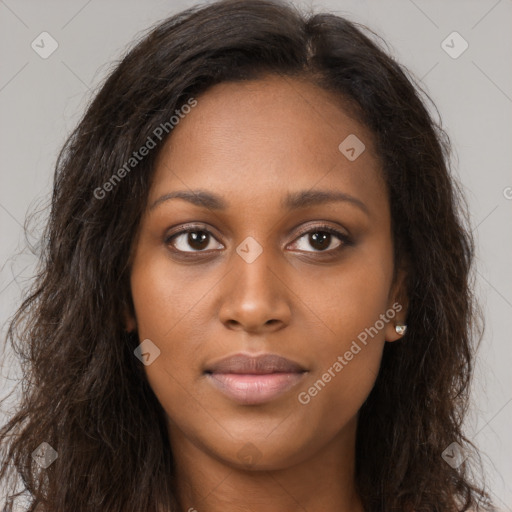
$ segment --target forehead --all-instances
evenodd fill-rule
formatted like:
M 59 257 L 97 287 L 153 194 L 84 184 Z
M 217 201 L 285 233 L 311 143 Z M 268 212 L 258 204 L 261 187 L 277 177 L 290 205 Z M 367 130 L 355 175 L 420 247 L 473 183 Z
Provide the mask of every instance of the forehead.
M 263 201 L 278 205 L 285 192 L 313 188 L 334 189 L 358 196 L 378 209 L 386 208 L 387 199 L 378 156 L 375 152 L 372 132 L 348 114 L 340 98 L 306 81 L 288 77 L 270 76 L 262 79 L 245 82 L 230 82 L 218 84 L 196 98 L 198 103 L 176 126 L 160 152 L 150 195 L 149 203 L 158 196 L 176 189 L 207 189 L 231 199 L 233 204 L 246 205 Z

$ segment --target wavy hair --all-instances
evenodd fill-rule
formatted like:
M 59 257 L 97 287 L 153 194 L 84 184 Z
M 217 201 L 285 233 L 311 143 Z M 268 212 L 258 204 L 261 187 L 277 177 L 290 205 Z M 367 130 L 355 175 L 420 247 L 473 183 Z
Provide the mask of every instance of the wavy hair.
M 134 312 L 129 283 L 131 248 L 146 202 L 159 150 L 152 151 L 108 188 L 108 194 L 98 192 L 168 118 L 189 101 L 217 83 L 257 79 L 269 74 L 304 78 L 337 96 L 374 135 L 386 182 L 391 212 L 396 266 L 407 264 L 408 332 L 402 340 L 385 344 L 381 367 L 374 388 L 360 410 L 356 446 L 356 483 L 367 512 L 487 510 L 491 503 L 482 485 L 472 480 L 471 458 L 455 469 L 443 460 L 442 453 L 454 441 L 477 454 L 461 428 L 467 410 L 474 355 L 481 335 L 480 317 L 472 292 L 472 264 L 474 248 L 465 204 L 456 181 L 450 174 L 450 139 L 426 107 L 431 101 L 405 68 L 396 62 L 378 36 L 365 27 L 330 13 L 304 13 L 282 0 L 223 0 L 193 7 L 157 24 L 141 37 L 108 74 L 57 158 L 49 218 L 43 236 L 39 272 L 8 328 L 7 339 L 23 364 L 22 393 L 17 409 L 0 431 L 0 482 L 18 478 L 32 501 L 29 509 L 56 512 L 155 512 L 180 510 L 175 487 L 175 470 L 163 411 L 133 353 L 140 340 L 124 331 L 124 311 Z M 31 453 L 44 441 L 56 450 L 58 458 L 46 469 L 35 463 Z M 12 500 L 5 499 L 5 511 L 12 511 Z

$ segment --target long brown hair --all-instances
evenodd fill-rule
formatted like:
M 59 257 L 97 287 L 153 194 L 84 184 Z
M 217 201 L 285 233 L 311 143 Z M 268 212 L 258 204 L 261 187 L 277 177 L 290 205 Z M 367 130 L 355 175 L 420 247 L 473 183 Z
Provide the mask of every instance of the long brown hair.
M 128 52 L 105 81 L 62 150 L 57 161 L 49 220 L 44 236 L 40 272 L 10 325 L 6 336 L 23 362 L 22 398 L 16 413 L 0 430 L 3 459 L 0 468 L 0 482 L 15 470 L 33 501 L 30 512 L 39 504 L 49 512 L 150 512 L 179 510 L 173 478 L 175 472 L 163 412 L 133 352 L 140 340 L 124 331 L 123 314 L 127 307 L 133 314 L 129 283 L 129 253 L 144 208 L 159 147 L 128 170 L 125 163 L 174 112 L 216 83 L 258 78 L 268 73 L 306 78 L 352 105 L 353 114 L 374 132 L 391 205 L 396 265 L 408 261 L 408 332 L 402 340 L 385 346 L 380 372 L 372 392 L 360 410 L 357 439 L 356 482 L 367 512 L 465 510 L 487 504 L 487 495 L 470 477 L 470 458 L 456 468 L 444 461 L 441 453 L 455 441 L 471 454 L 472 445 L 462 432 L 476 342 L 480 333 L 470 280 L 473 248 L 464 202 L 449 169 L 450 140 L 425 107 L 428 99 L 407 71 L 383 50 L 376 36 L 367 29 L 333 14 L 304 14 L 284 2 L 265 0 L 229 0 L 193 7 L 158 24 Z M 33 453 L 45 441 L 59 455 L 46 469 L 35 463 Z M 6 499 L 5 510 L 10 512 L 13 504 Z

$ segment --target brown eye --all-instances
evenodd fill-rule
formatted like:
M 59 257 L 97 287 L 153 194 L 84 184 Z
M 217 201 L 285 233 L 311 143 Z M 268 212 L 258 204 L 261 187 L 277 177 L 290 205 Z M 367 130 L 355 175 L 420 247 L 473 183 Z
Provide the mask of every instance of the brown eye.
M 309 239 L 308 241 L 314 249 L 321 251 L 328 249 L 331 243 L 332 235 L 326 232 L 316 232 L 308 235 Z
M 351 244 L 349 237 L 345 234 L 337 231 L 329 226 L 322 226 L 310 230 L 301 234 L 294 243 L 294 249 L 305 252 L 333 252 L 342 248 L 343 246 Z
M 177 250 L 181 252 L 201 252 L 206 250 L 210 250 L 224 247 L 219 243 L 220 247 L 216 247 L 215 243 L 211 244 L 216 240 L 209 231 L 197 229 L 187 229 L 173 235 L 166 240 L 166 243 L 172 245 Z

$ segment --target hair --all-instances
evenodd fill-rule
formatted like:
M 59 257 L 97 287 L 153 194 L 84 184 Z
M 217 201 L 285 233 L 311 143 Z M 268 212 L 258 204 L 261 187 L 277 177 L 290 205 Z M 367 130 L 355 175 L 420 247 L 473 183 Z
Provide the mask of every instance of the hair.
M 385 344 L 381 366 L 375 385 L 359 412 L 356 446 L 356 486 L 367 511 L 465 511 L 491 507 L 484 485 L 474 481 L 472 467 L 478 452 L 461 430 L 467 409 L 474 354 L 481 338 L 480 314 L 472 292 L 473 243 L 468 221 L 467 208 L 456 180 L 450 175 L 450 139 L 426 108 L 428 97 L 409 72 L 384 50 L 378 37 L 367 28 L 331 13 L 304 13 L 282 0 L 226 0 L 195 6 L 164 20 L 144 34 L 107 76 L 57 158 L 49 217 L 43 236 L 39 267 L 32 286 L 8 326 L 7 337 L 23 367 L 23 390 L 16 412 L 0 430 L 1 453 L 0 482 L 16 472 L 31 500 L 30 511 L 68 512 L 102 511 L 106 512 L 179 511 L 174 464 L 163 410 L 133 353 L 139 342 L 137 335 L 125 332 L 124 312 L 134 312 L 129 283 L 131 249 L 146 203 L 159 150 L 150 152 L 110 187 L 103 187 L 172 113 L 217 83 L 261 79 L 270 74 L 308 80 L 349 105 L 352 114 L 373 133 L 389 198 L 396 267 L 407 268 L 408 333 L 400 341 Z M 54 448 L 59 456 L 46 470 L 35 464 L 31 454 L 44 440 Z M 455 441 L 471 456 L 456 469 L 443 461 L 442 452 Z M 4 510 L 12 512 L 12 501 L 7 498 Z

